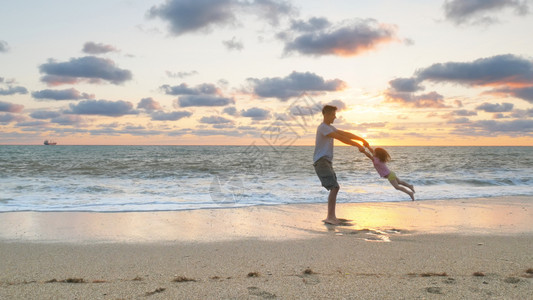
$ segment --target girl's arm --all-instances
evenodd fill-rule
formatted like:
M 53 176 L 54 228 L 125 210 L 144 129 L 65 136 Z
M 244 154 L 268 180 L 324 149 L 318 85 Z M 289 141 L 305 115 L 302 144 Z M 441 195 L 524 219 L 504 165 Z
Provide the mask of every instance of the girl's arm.
M 374 155 L 374 151 L 369 145 L 368 148 L 371 154 Z
M 373 160 L 373 156 L 369 153 L 364 150 L 365 151 L 360 151 L 363 153 L 371 160 Z

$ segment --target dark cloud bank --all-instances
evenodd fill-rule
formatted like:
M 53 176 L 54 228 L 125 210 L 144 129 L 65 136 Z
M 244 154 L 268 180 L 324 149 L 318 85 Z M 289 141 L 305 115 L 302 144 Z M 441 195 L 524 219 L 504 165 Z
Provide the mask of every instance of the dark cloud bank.
M 418 70 L 412 78 L 398 78 L 389 82 L 390 86 L 387 92 L 387 101 L 415 107 L 444 107 L 443 98 L 437 92 L 433 92 L 417 96 L 413 93 L 422 91 L 426 88 L 422 84 L 426 82 L 459 84 L 468 87 L 484 87 L 493 88 L 488 93 L 511 96 L 533 103 L 533 61 L 516 55 L 508 54 L 478 59 L 471 62 L 456 62 L 438 63 Z

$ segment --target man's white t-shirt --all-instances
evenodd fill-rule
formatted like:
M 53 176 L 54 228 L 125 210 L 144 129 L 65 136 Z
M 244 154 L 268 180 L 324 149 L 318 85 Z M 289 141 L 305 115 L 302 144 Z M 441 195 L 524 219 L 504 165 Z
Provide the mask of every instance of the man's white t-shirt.
M 333 151 L 334 139 L 326 135 L 336 131 L 336 128 L 333 126 L 325 123 L 321 123 L 317 129 L 316 135 L 314 157 L 313 155 L 314 162 L 318 161 L 320 158 L 324 157 L 331 162 L 333 159 Z

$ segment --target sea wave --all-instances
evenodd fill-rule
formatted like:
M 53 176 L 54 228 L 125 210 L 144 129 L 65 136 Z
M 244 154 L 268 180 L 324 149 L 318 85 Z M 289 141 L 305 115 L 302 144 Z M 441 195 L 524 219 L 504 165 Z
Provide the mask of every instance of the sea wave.
M 327 191 L 321 187 L 312 165 L 313 147 L 285 147 L 283 151 L 269 146 L 60 146 L 53 147 L 34 146 L 0 146 L 0 185 L 3 189 L 0 201 L 0 211 L 17 211 L 22 210 L 45 211 L 53 210 L 62 211 L 82 210 L 87 211 L 138 211 L 195 209 L 300 203 L 323 203 L 327 197 Z M 393 159 L 388 165 L 402 179 L 415 185 L 417 199 L 422 200 L 521 195 L 533 195 L 533 147 L 386 147 Z M 338 202 L 362 202 L 407 201 L 406 195 L 395 190 L 386 179 L 380 178 L 367 158 L 350 147 L 336 147 L 334 165 L 341 187 Z

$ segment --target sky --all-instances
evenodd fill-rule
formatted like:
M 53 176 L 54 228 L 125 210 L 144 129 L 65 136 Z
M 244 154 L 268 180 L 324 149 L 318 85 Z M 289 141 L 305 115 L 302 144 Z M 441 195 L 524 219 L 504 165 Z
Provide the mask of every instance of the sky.
M 65 145 L 314 145 L 316 128 L 322 119 L 321 107 L 326 104 L 338 106 L 336 128 L 364 137 L 373 145 L 438 146 L 489 145 L 533 145 L 533 38 L 533 0 L 333 0 L 149 0 L 37 1 L 4 1 L 0 13 L 0 144 L 42 144 L 46 138 Z

